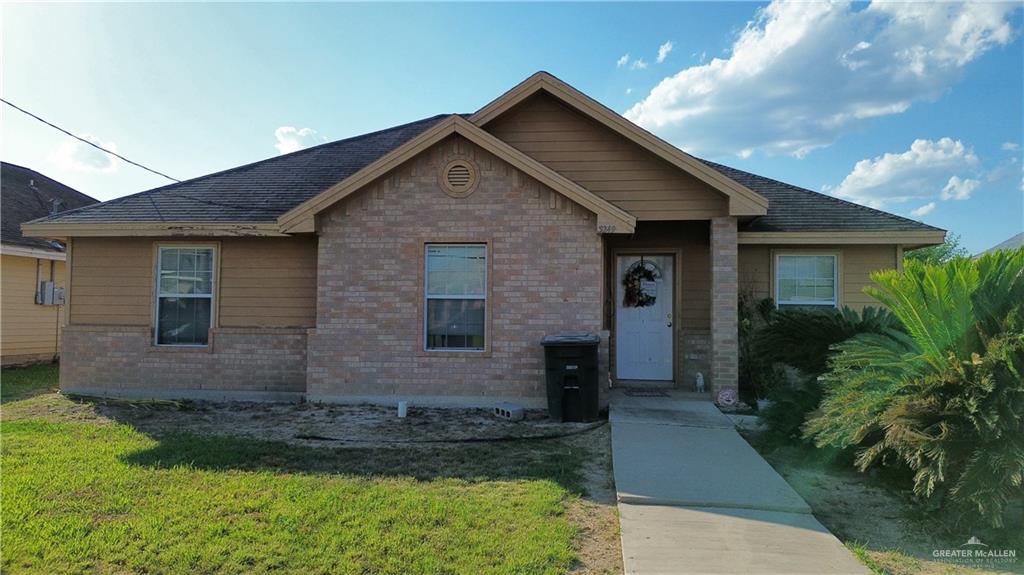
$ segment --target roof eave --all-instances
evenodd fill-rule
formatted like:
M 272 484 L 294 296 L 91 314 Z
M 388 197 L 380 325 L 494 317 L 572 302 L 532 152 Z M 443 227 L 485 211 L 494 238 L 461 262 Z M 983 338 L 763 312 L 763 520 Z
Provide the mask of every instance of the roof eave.
M 66 255 L 63 250 L 55 249 L 46 249 L 38 247 L 31 247 L 8 243 L 0 243 L 0 254 L 7 256 L 13 256 L 26 257 L 38 259 L 62 261 L 66 260 Z
M 943 243 L 947 232 L 938 228 L 933 230 L 902 230 L 898 231 L 864 230 L 783 231 L 773 232 L 739 232 L 737 241 L 741 244 L 820 245 L 859 244 L 898 244 L 910 249 Z
M 44 222 L 25 223 L 20 227 L 26 237 L 63 240 L 72 237 L 183 237 L 191 236 L 220 237 L 226 236 L 285 237 L 290 235 L 281 231 L 277 223 L 257 222 L 158 222 L 137 221 L 127 222 Z

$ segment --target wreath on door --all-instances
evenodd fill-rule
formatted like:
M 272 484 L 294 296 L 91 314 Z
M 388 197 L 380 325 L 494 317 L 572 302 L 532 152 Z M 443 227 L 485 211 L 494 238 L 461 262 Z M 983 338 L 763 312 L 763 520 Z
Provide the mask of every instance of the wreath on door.
M 657 298 L 656 294 L 644 289 L 644 283 L 653 282 L 661 278 L 662 274 L 659 268 L 654 264 L 647 262 L 642 259 L 630 266 L 625 273 L 622 280 L 622 285 L 624 286 L 623 307 L 632 308 L 648 307 L 654 304 Z

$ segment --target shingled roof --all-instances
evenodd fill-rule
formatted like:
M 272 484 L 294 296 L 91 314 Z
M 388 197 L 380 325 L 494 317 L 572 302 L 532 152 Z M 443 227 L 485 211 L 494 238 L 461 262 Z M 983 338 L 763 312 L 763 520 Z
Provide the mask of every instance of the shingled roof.
M 39 220 L 50 223 L 137 222 L 275 222 L 279 216 L 356 172 L 416 136 L 449 115 L 445 114 L 431 117 L 395 127 L 317 146 L 113 200 L 97 205 Z
M 817 192 L 705 160 L 701 161 L 763 196 L 769 200 L 768 213 L 752 220 L 741 227 L 739 232 L 855 231 L 945 231 L 923 223 Z
M 439 115 L 392 128 L 329 143 L 72 211 L 38 220 L 49 223 L 147 222 L 242 223 L 273 223 L 280 216 L 409 141 L 449 115 Z M 713 162 L 700 161 L 769 200 L 768 213 L 744 224 L 740 231 L 759 232 L 842 231 L 942 231 L 925 224 Z
M 34 238 L 24 237 L 20 228 L 21 223 L 50 215 L 54 210 L 69 210 L 97 204 L 97 200 L 53 179 L 28 168 L 5 162 L 0 162 L 0 234 L 0 243 L 10 245 L 62 253 L 63 247 L 60 243 Z

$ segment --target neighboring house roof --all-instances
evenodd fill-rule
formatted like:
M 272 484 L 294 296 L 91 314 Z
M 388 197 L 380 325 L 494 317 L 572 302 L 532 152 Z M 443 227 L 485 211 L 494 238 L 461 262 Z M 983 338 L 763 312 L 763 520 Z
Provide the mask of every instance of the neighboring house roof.
M 96 204 L 97 200 L 53 179 L 28 168 L 5 162 L 0 162 L 0 230 L 0 244 L 53 252 L 63 252 L 63 246 L 56 242 L 24 236 L 20 227 L 22 223 L 50 215 L 54 210 L 54 200 L 57 201 L 57 210 L 61 211 L 74 209 L 89 205 Z
M 918 222 L 715 163 L 699 160 L 665 143 L 547 73 L 536 74 L 472 115 L 439 115 L 384 130 L 321 145 L 31 222 L 31 232 L 43 236 L 124 234 L 135 230 L 146 235 L 169 233 L 278 235 L 314 231 L 312 215 L 371 181 L 423 149 L 419 144 L 433 141 L 438 134 L 468 136 L 527 173 L 595 212 L 617 232 L 632 231 L 634 217 L 479 128 L 541 89 L 720 191 L 730 198 L 730 214 L 744 216 L 740 241 L 784 240 L 793 243 L 836 243 L 841 239 L 863 243 L 900 243 L 911 246 L 941 243 L 944 231 Z M 842 236 L 826 233 L 842 231 Z
M 1003 250 L 1015 249 L 1024 246 L 1024 232 L 1021 232 L 1001 243 L 981 253 L 983 254 Z
M 706 160 L 701 161 L 769 199 L 768 213 L 748 222 L 740 228 L 739 232 L 797 232 L 820 231 L 925 231 L 940 232 L 944 230 L 913 220 L 765 177 Z

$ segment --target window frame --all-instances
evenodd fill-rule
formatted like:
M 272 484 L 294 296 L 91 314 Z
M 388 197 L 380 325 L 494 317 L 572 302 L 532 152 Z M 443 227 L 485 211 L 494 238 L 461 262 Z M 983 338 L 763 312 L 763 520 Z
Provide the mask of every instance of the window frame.
M 206 243 L 177 242 L 173 243 L 156 243 L 153 273 L 153 316 L 152 347 L 163 349 L 189 349 L 202 350 L 209 349 L 212 345 L 214 328 L 217 324 L 219 280 L 220 248 L 219 243 Z M 165 249 L 210 249 L 212 254 L 212 263 L 211 288 L 209 294 L 164 294 L 161 289 L 160 274 L 162 267 L 163 253 Z M 160 299 L 174 297 L 186 299 L 210 299 L 210 324 L 208 328 L 207 342 L 203 344 L 159 343 L 160 317 Z
M 421 283 L 422 295 L 422 351 L 429 354 L 437 352 L 447 354 L 463 353 L 476 354 L 488 354 L 490 349 L 490 319 L 489 295 L 490 289 L 489 282 L 490 276 L 489 269 L 491 257 L 489 241 L 425 241 L 423 245 L 422 255 L 423 259 L 423 278 Z M 457 294 L 431 295 L 429 287 L 429 249 L 436 246 L 473 246 L 483 248 L 484 253 L 483 280 L 483 289 L 480 295 Z M 429 304 L 430 300 L 478 300 L 483 302 L 484 325 L 483 334 L 484 342 L 481 348 L 429 347 Z
M 786 307 L 800 307 L 804 306 L 824 309 L 828 308 L 837 309 L 841 308 L 841 260 L 840 253 L 835 251 L 790 251 L 775 251 L 772 255 L 772 296 L 777 310 Z M 780 261 L 781 257 L 831 257 L 833 261 L 833 280 L 834 292 L 831 302 L 825 302 L 818 300 L 792 300 L 784 302 L 780 299 Z

